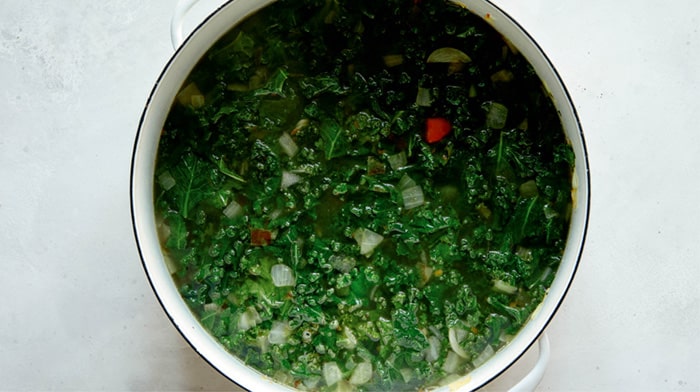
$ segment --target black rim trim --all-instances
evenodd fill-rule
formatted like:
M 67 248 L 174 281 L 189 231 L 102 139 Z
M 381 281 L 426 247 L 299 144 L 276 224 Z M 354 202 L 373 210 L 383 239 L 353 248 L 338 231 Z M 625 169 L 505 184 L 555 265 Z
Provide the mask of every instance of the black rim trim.
M 140 260 L 151 288 L 158 302 L 169 320 L 189 346 L 208 364 L 220 374 L 239 387 L 248 391 L 250 390 L 241 385 L 222 371 L 197 349 L 197 348 L 188 338 L 175 321 L 163 302 L 155 286 L 147 268 L 139 237 L 136 221 L 134 191 L 135 187 L 134 180 L 136 157 L 143 124 L 148 110 L 158 87 L 177 56 L 192 38 L 193 34 L 197 32 L 225 7 L 234 0 L 229 0 L 221 5 L 207 16 L 204 20 L 197 25 L 174 52 L 166 63 L 156 80 L 154 86 L 149 94 L 139 121 L 132 152 L 130 175 L 130 184 L 129 191 L 132 228 Z
M 585 245 L 590 217 L 591 192 L 590 169 L 587 148 L 583 132 L 583 127 L 571 96 L 561 76 L 546 53 L 535 39 L 525 28 L 506 12 L 495 4 L 490 0 L 483 0 L 501 13 L 523 33 L 528 39 L 533 44 L 549 66 L 560 85 L 570 105 L 577 126 L 582 148 L 585 173 L 585 180 L 587 192 L 585 203 L 586 212 L 583 223 L 581 240 L 579 249 L 571 276 L 559 300 L 553 310 L 547 317 L 542 327 L 535 337 L 520 354 L 515 357 L 508 365 L 485 382 L 475 388 L 477 390 L 487 385 L 500 376 L 514 365 L 527 352 L 531 349 L 534 344 L 544 332 L 553 319 L 562 304 L 572 285 L 580 264 Z
M 474 389 L 480 389 L 493 381 L 513 366 L 525 353 L 529 351 L 551 322 L 562 304 L 572 285 L 582 257 L 585 245 L 590 217 L 591 191 L 590 169 L 587 148 L 580 119 L 570 94 L 559 73 L 552 62 L 538 43 L 517 21 L 502 9 L 489 0 L 483 0 L 501 13 L 522 32 L 537 49 L 551 69 L 560 85 L 571 107 L 575 121 L 578 127 L 583 153 L 582 157 L 585 168 L 585 180 L 587 191 L 587 195 L 585 203 L 586 211 L 579 250 L 571 277 L 558 302 L 535 337 L 520 354 L 513 358 L 510 363 L 483 383 Z M 226 374 L 201 353 L 197 348 L 187 337 L 175 321 L 164 305 L 147 270 L 145 259 L 141 248 L 136 221 L 134 193 L 134 186 L 135 163 L 142 128 L 146 114 L 157 89 L 165 74 L 184 46 L 188 44 L 193 34 L 202 28 L 205 24 L 225 7 L 234 0 L 229 0 L 207 16 L 183 41 L 167 62 L 158 77 L 146 101 L 138 126 L 132 151 L 130 174 L 130 184 L 129 191 L 132 228 L 139 256 L 150 286 L 165 314 L 184 339 L 201 358 L 220 374 L 241 388 L 248 390 Z

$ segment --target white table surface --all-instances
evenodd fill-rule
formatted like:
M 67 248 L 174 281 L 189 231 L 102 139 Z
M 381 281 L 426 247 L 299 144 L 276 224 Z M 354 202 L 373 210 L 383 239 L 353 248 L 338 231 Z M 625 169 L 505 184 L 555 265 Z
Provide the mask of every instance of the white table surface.
M 1 0 L 0 11 L 0 264 L 0 390 L 232 390 L 236 387 L 208 366 L 182 339 L 156 301 L 142 269 L 132 233 L 129 208 L 129 171 L 132 146 L 140 114 L 153 84 L 171 54 L 169 23 L 175 0 L 60 0 Z M 569 295 L 547 330 L 553 354 L 539 391 L 580 391 L 700 390 L 700 157 L 700 3 L 696 0 L 661 2 L 646 0 L 497 0 L 497 4 L 517 19 L 543 47 L 567 84 L 583 124 L 591 165 L 592 187 L 591 220 L 583 258 Z M 535 348 L 488 389 L 506 389 L 534 363 Z M 222 0 L 204 0 L 187 19 L 191 26 Z

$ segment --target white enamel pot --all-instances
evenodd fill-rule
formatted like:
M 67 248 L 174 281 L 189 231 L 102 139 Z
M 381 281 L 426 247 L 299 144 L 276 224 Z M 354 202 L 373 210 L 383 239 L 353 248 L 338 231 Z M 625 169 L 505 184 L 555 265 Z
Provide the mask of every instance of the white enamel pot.
M 291 390 L 286 386 L 280 384 L 249 367 L 225 350 L 200 324 L 179 293 L 166 265 L 157 234 L 153 202 L 155 159 L 161 131 L 171 105 L 182 84 L 198 61 L 220 37 L 245 18 L 275 0 L 230 0 L 210 15 L 181 43 L 180 24 L 182 17 L 196 0 L 185 0 L 177 5 L 171 32 L 175 52 L 159 77 L 149 97 L 141 118 L 133 150 L 131 173 L 131 209 L 135 237 L 145 271 L 158 300 L 176 328 L 198 353 L 219 372 L 243 388 L 254 391 Z M 512 390 L 532 390 L 540 380 L 548 359 L 549 347 L 544 330 L 561 304 L 572 282 L 582 254 L 588 221 L 590 194 L 590 180 L 586 149 L 581 126 L 571 99 L 561 79 L 551 63 L 536 42 L 507 14 L 487 0 L 454 0 L 485 20 L 513 44 L 528 59 L 550 93 L 575 154 L 575 170 L 573 174 L 573 206 L 570 231 L 565 251 L 554 280 L 545 299 L 516 336 L 485 363 L 460 379 L 440 389 L 449 390 L 474 390 L 483 387 L 511 366 L 539 339 L 540 356 L 532 371 Z

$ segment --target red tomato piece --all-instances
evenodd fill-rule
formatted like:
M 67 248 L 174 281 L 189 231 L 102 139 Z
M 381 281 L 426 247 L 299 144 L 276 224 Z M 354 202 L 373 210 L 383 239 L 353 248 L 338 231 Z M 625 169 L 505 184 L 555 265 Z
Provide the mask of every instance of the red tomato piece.
M 426 131 L 425 138 L 428 143 L 435 143 L 441 140 L 451 132 L 452 127 L 449 121 L 443 118 L 437 117 L 433 118 L 428 118 L 426 121 Z
M 265 246 L 271 244 L 271 232 L 267 230 L 261 229 L 251 229 L 251 244 L 255 246 Z

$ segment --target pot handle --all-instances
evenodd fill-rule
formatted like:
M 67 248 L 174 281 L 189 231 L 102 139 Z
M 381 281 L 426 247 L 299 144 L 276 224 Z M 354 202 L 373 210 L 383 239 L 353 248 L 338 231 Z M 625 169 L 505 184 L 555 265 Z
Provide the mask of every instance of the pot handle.
M 545 370 L 550 358 L 550 346 L 548 337 L 546 333 L 542 333 L 538 340 L 539 355 L 536 363 L 529 373 L 522 378 L 518 383 L 509 390 L 509 392 L 519 392 L 534 391 L 537 386 L 543 378 Z
M 178 49 L 184 41 L 183 36 L 183 20 L 185 16 L 199 0 L 178 0 L 175 7 L 173 15 L 171 19 L 170 28 L 171 42 L 174 50 Z

